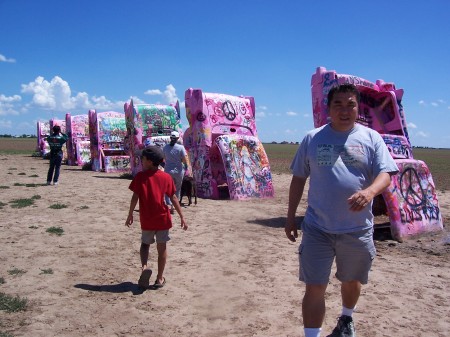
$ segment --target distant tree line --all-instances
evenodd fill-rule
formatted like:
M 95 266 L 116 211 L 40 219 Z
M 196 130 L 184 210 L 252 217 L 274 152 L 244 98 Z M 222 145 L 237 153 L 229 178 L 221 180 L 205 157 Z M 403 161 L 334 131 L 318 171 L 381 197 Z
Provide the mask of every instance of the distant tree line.
M 37 136 L 35 135 L 29 135 L 25 134 L 19 135 L 2 134 L 1 133 L 0 138 L 37 138 Z
M 286 144 L 295 145 L 299 145 L 299 144 L 298 140 L 297 142 L 293 142 L 283 141 L 279 142 L 279 143 L 275 141 L 272 141 L 271 144 Z

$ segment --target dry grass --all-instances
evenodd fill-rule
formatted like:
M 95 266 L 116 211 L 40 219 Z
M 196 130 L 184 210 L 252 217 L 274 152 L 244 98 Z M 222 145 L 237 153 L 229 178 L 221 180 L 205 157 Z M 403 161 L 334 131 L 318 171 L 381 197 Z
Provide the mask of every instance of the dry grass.
M 436 188 L 441 191 L 450 191 L 450 176 L 448 173 L 448 169 L 450 166 L 450 149 L 436 149 L 414 148 L 413 153 L 414 158 L 425 162 L 429 169 L 433 178 Z M 294 156 L 298 148 L 298 145 L 284 144 L 264 144 L 265 150 L 269 158 L 271 169 L 273 174 L 282 173 L 290 173 L 289 167 Z
M 450 190 L 450 176 L 447 171 L 450 166 L 450 149 L 435 149 L 413 148 L 413 154 L 415 159 L 423 160 L 429 168 L 437 189 L 444 191 Z M 285 173 L 290 174 L 289 166 L 299 145 L 283 144 L 264 144 L 265 150 L 269 158 L 271 169 L 273 174 Z M 37 138 L 0 138 L 0 154 L 25 154 L 32 156 L 36 149 L 37 142 Z
M 37 138 L 6 138 L 2 137 L 0 140 L 0 154 L 29 154 L 30 156 L 36 151 L 37 143 Z

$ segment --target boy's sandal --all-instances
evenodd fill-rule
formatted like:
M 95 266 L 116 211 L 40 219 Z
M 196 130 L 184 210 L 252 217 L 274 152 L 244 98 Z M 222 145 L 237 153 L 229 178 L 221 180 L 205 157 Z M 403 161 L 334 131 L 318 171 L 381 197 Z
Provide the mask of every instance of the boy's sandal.
M 139 288 L 140 288 L 144 289 L 149 287 L 149 281 L 152 274 L 152 270 L 150 269 L 147 269 L 143 270 L 139 279 L 138 284 Z
M 157 279 L 155 282 L 153 286 L 154 288 L 158 289 L 164 287 L 164 286 L 166 282 L 166 280 L 164 276 L 163 281 L 161 284 Z

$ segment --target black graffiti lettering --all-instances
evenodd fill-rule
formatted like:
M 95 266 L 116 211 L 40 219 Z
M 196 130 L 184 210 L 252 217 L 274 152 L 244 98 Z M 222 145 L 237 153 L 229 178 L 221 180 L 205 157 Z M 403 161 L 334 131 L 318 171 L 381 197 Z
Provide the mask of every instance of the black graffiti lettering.
M 401 155 L 407 158 L 411 157 L 410 156 L 410 152 L 408 147 L 403 145 L 392 145 L 392 152 L 397 155 Z
M 429 206 L 424 206 L 422 209 L 425 219 L 432 220 L 438 220 L 439 218 L 440 211 L 439 207 L 438 207 L 434 205 L 427 205 Z
M 357 86 L 359 85 L 371 88 L 374 88 L 374 84 L 363 79 L 359 77 L 353 76 L 348 76 L 346 79 L 346 83 L 349 83 L 354 85 Z
M 198 192 L 204 195 L 208 195 L 210 185 L 209 182 L 197 182 L 197 188 Z
M 326 73 L 324 76 L 324 88 L 326 87 L 330 87 L 336 83 L 337 83 L 337 79 L 334 78 L 331 73 Z
M 130 163 L 130 159 L 128 158 L 112 158 L 112 159 L 110 162 L 110 166 L 119 169 L 123 169 L 128 168 Z
M 419 211 L 408 208 L 404 209 L 400 209 L 401 222 L 404 223 L 411 223 L 415 221 L 422 221 L 423 219 L 421 212 Z

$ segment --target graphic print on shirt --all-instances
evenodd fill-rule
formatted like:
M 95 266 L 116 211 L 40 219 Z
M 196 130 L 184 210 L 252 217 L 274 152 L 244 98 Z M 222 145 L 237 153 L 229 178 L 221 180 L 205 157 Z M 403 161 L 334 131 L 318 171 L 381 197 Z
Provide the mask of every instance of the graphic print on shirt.
M 318 166 L 331 166 L 335 165 L 351 167 L 356 167 L 361 166 L 364 160 L 364 153 L 362 145 L 350 145 L 352 146 L 329 144 L 319 144 L 317 147 L 317 160 Z

